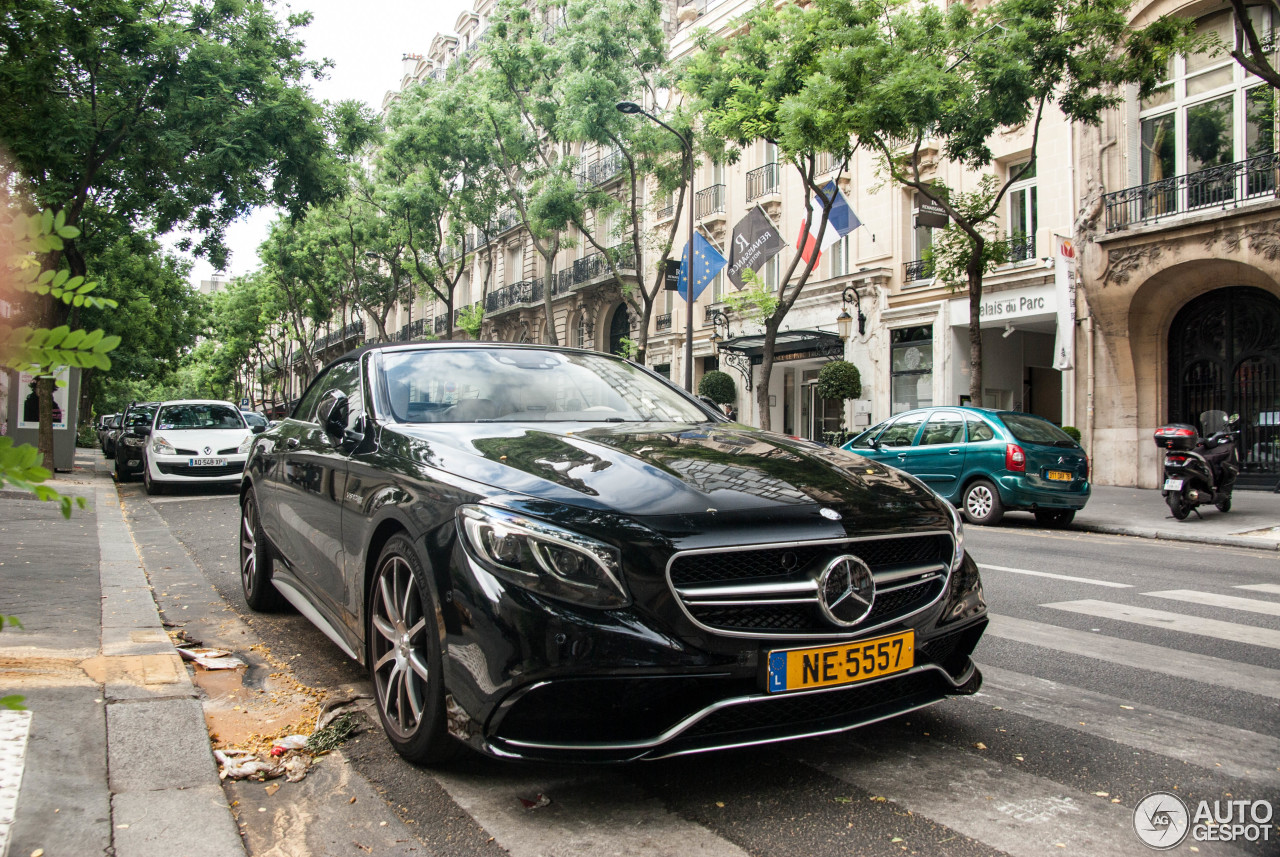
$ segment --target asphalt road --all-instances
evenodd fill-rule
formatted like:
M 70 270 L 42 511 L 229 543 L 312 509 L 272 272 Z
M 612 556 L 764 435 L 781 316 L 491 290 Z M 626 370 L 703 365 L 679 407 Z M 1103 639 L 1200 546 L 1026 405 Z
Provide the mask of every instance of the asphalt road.
M 609 855 L 807 855 L 1149 855 L 1133 831 L 1134 807 L 1153 791 L 1177 792 L 1195 812 L 1199 801 L 1267 801 L 1275 811 L 1265 843 L 1186 841 L 1171 853 L 1280 855 L 1280 568 L 1275 553 L 1048 530 L 1017 524 L 996 529 L 968 528 L 968 548 L 982 567 L 993 622 L 976 655 L 986 677 L 984 692 L 840 736 L 621 767 L 515 765 L 473 757 L 441 770 L 417 769 L 394 756 L 374 723 L 303 781 L 267 794 L 262 784 L 227 785 L 251 853 L 262 854 Z M 363 673 L 299 614 L 254 615 L 242 604 L 237 573 L 237 510 L 234 494 L 209 492 L 148 499 L 137 485 L 125 485 L 126 510 L 165 616 L 210 645 L 229 647 L 252 663 L 245 684 L 261 685 L 285 669 L 304 685 L 339 696 L 369 691 Z M 523 804 L 541 796 L 551 803 L 530 809 Z

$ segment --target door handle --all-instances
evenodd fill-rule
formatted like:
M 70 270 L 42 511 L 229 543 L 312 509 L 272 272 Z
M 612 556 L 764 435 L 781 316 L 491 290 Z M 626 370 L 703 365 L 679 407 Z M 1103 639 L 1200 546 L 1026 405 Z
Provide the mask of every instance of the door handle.
M 898 453 L 896 457 L 900 460 L 905 460 L 906 456 L 906 453 Z
M 286 448 L 291 449 L 297 448 L 300 442 L 297 437 L 291 437 L 286 440 Z
M 960 451 L 959 449 L 953 449 L 949 450 L 949 455 L 958 455 Z

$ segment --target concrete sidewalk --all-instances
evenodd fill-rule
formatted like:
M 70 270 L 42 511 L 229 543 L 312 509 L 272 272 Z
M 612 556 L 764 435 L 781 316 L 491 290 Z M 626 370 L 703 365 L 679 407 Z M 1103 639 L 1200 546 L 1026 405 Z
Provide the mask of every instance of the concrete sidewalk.
M 113 854 L 117 857 L 224 857 L 246 853 L 219 781 L 198 695 L 163 626 L 105 461 L 98 450 L 78 450 L 76 471 L 53 482 L 58 491 L 85 497 L 91 505 L 63 521 L 55 505 L 33 501 L 16 492 L 0 492 L 0 613 L 18 616 L 24 627 L 0 631 L 0 695 L 21 694 L 27 713 L 0 713 L 0 856 Z
M 1280 494 L 1262 491 L 1244 490 L 1234 492 L 1231 511 L 1222 514 L 1211 505 L 1199 507 L 1200 516 L 1193 511 L 1184 522 L 1173 518 L 1159 490 L 1094 485 L 1087 507 L 1076 515 L 1072 528 L 1078 530 L 1240 547 L 1280 550 Z

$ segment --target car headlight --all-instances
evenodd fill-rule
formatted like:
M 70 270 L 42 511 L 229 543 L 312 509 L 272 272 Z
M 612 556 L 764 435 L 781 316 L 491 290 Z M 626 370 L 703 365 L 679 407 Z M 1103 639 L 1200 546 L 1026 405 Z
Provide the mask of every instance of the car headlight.
M 133 435 L 125 435 L 123 441 L 126 446 L 136 447 L 140 447 L 144 445 L 146 441 L 145 437 Z
M 176 451 L 172 444 L 163 437 L 154 437 L 151 443 L 152 452 L 157 454 L 174 455 Z
M 459 529 L 465 534 L 467 543 L 493 574 L 516 585 L 550 597 L 590 607 L 613 609 L 628 606 L 630 598 L 621 580 L 620 555 L 617 549 L 598 541 L 550 524 L 489 506 L 467 505 L 458 509 Z
M 251 447 L 255 438 L 255 435 L 249 434 L 240 443 L 237 448 L 237 454 L 247 454 Z

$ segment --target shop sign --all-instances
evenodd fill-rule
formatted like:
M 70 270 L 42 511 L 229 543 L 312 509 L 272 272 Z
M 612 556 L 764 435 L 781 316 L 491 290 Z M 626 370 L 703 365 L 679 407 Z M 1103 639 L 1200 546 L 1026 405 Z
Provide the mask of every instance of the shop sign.
M 1003 291 L 983 297 L 978 314 L 982 324 L 992 324 L 999 321 L 1008 321 L 1027 317 L 1052 315 L 1057 312 L 1058 303 L 1053 285 L 1046 285 Z M 970 319 L 970 303 L 967 297 L 950 301 L 950 318 L 952 326 L 968 326 Z
M 920 198 L 917 205 L 916 222 L 916 227 L 946 228 L 949 223 L 949 216 L 943 207 L 934 201 L 924 198 Z

